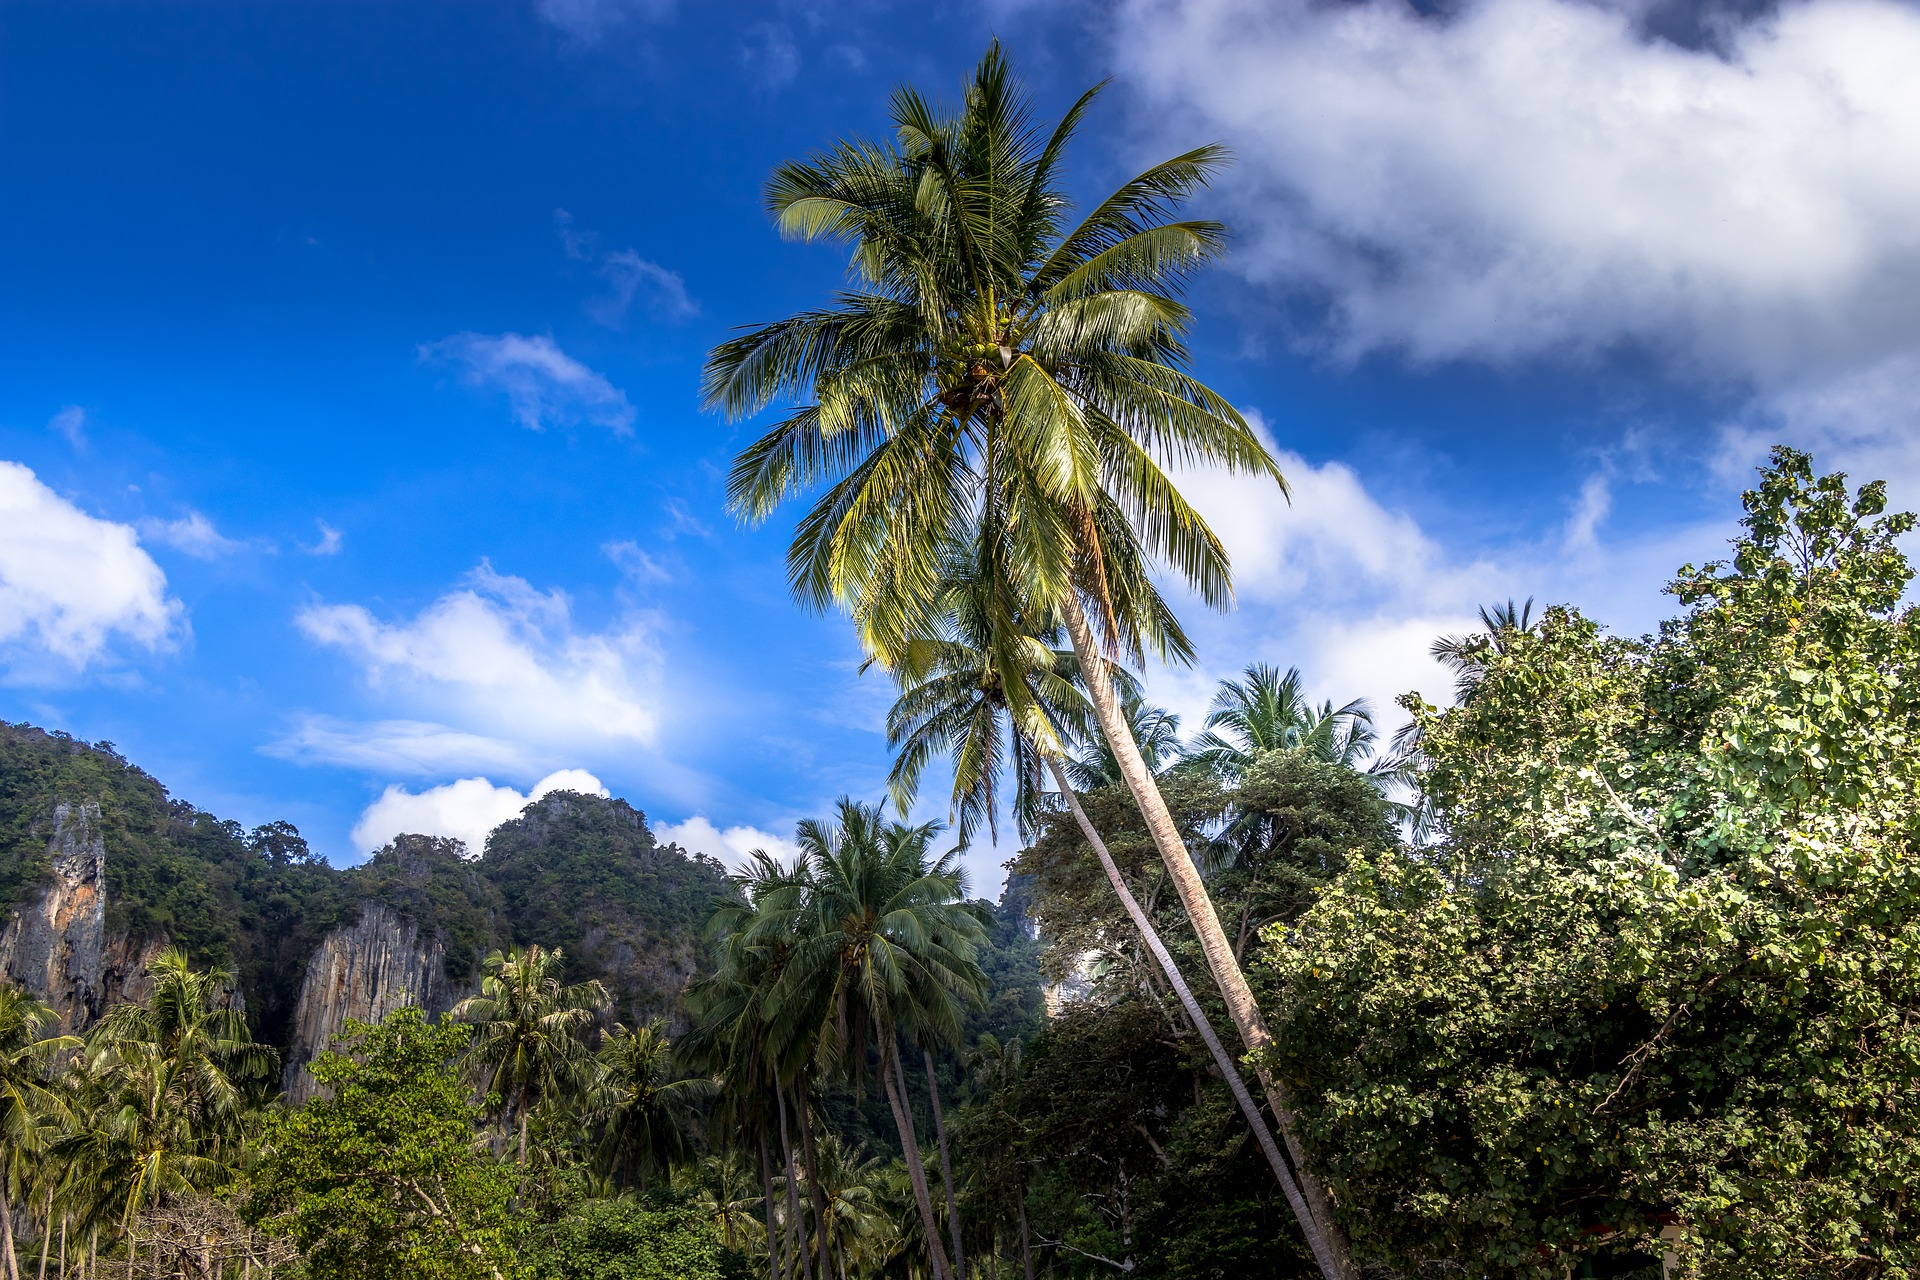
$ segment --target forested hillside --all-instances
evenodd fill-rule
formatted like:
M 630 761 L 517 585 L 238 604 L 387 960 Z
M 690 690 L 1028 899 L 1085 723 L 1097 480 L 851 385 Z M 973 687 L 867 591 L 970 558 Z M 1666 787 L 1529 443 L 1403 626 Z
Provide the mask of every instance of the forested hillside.
M 32 902 L 54 876 L 49 851 L 58 806 L 99 806 L 90 828 L 105 850 L 104 979 L 118 991 L 141 982 L 140 957 L 165 943 L 182 947 L 195 962 L 231 968 L 257 1039 L 285 1046 L 310 959 L 329 933 L 355 922 L 367 902 L 385 905 L 440 945 L 450 990 L 471 989 L 488 952 L 519 943 L 564 950 L 570 980 L 602 980 L 614 995 L 616 1016 L 629 1021 L 677 1013 L 679 994 L 700 966 L 700 927 L 728 886 L 717 862 L 655 842 L 642 813 L 623 801 L 570 793 L 547 795 L 499 830 L 478 858 L 454 842 L 402 836 L 358 868 L 335 869 L 316 857 L 293 826 L 274 822 L 250 831 L 170 795 L 165 786 L 104 743 L 95 746 L 24 724 L 0 724 L 0 907 L 9 913 Z M 48 964 L 48 956 L 11 955 L 13 975 Z

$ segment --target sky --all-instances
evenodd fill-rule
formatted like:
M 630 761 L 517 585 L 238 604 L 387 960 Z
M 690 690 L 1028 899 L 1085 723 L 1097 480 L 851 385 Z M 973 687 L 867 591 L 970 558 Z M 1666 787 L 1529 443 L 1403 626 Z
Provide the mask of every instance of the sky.
M 354 864 L 402 829 L 469 841 L 549 789 L 605 790 L 642 807 L 662 837 L 734 861 L 845 795 L 883 795 L 890 686 L 861 662 L 845 620 L 801 610 L 784 587 L 787 513 L 746 528 L 724 506 L 728 461 L 756 432 L 701 410 L 703 356 L 733 331 L 822 301 L 847 278 L 843 251 L 783 242 L 765 220 L 760 189 L 772 166 L 850 136 L 881 135 L 890 87 L 909 82 L 949 99 L 992 38 L 1001 38 L 1049 119 L 1096 81 L 1110 82 L 1069 166 L 1075 195 L 1091 200 L 1152 161 L 1216 140 L 1236 162 L 1195 209 L 1232 227 L 1231 253 L 1195 286 L 1194 368 L 1265 433 L 1293 489 L 1205 471 L 1180 478 L 1230 547 L 1239 599 L 1229 614 L 1181 603 L 1200 653 L 1192 668 L 1146 672 L 1150 694 L 1197 730 L 1218 681 L 1257 661 L 1300 668 L 1317 697 L 1369 699 L 1387 730 L 1402 692 L 1443 700 L 1449 683 L 1426 649 L 1494 601 L 1569 602 L 1626 634 L 1656 625 L 1674 569 L 1723 554 L 1754 466 L 1784 442 L 1920 507 L 1920 8 L 1894 0 L 1443 0 L 1150 0 L 960 3 L 635 0 L 6 0 L 0 22 L 0 716 L 112 744 L 188 801 L 249 826 L 285 818 L 337 865 Z M 977 892 L 997 890 L 1006 838 L 965 856 Z M 914 816 L 946 814 L 934 779 Z

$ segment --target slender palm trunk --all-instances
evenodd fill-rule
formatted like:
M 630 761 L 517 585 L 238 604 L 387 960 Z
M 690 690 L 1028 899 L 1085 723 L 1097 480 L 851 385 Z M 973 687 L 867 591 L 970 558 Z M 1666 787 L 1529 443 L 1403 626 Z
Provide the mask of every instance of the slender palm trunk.
M 786 1195 L 791 1223 L 790 1230 L 794 1250 L 798 1255 L 798 1267 L 803 1280 L 812 1280 L 812 1270 L 806 1247 L 806 1225 L 799 1201 L 797 1171 L 789 1136 L 784 1091 L 776 1079 L 774 1085 L 778 1114 L 779 1130 L 786 1171 Z
M 819 1177 L 819 1167 L 806 1085 L 804 1077 L 795 1084 L 795 1103 L 798 1114 L 806 1176 L 814 1222 L 815 1240 L 814 1270 L 822 1280 L 831 1276 L 831 1264 L 827 1198 Z
M 0 1252 L 3 1256 L 8 1280 L 19 1280 L 18 1266 L 12 1224 L 10 1197 L 0 1193 Z
M 947 1206 L 949 1234 L 953 1250 L 953 1261 L 957 1280 L 967 1280 L 967 1268 L 962 1241 L 962 1228 L 959 1213 L 934 1059 L 930 1051 L 922 1049 L 928 1084 Z
M 1062 611 L 1094 712 L 1196 933 L 1208 965 L 1243 1042 L 1253 1058 L 1254 1069 L 1279 1125 L 1306 1201 L 1338 1280 L 1359 1280 L 1348 1243 L 1334 1215 L 1331 1199 L 1308 1169 L 1298 1137 L 1298 1128 L 1284 1091 L 1273 1078 L 1262 1058 L 1272 1039 L 1203 882 L 1127 724 L 1089 620 L 1076 593 L 1068 591 L 1062 602 Z
M 41 1237 L 41 1248 L 37 1274 L 37 1280 L 45 1280 L 53 1232 L 51 1201 L 51 1190 L 46 1197 L 46 1211 L 44 1216 Z
M 1017 1204 L 1017 1215 L 1021 1236 L 1020 1240 L 1023 1269 L 1025 1280 L 1034 1280 L 1034 1270 L 1031 1249 L 1030 1233 L 1025 1206 L 1025 1189 L 1023 1184 L 1022 1194 Z
M 1131 892 L 1098 831 L 1089 820 L 1057 757 L 1048 759 L 1055 781 L 1125 910 L 1156 960 L 1229 1086 L 1290 1205 L 1325 1279 L 1340 1280 L 1321 1230 L 1232 1058 L 1228 1055 L 1161 938 Z
M 763 1209 L 771 1276 L 771 1280 L 785 1280 L 785 1267 L 777 1241 L 776 1235 L 770 1161 L 765 1133 L 761 1132 L 758 1139 L 758 1144 L 763 1190 Z
M 921 1161 L 906 1089 L 905 1077 L 890 1035 L 882 1050 L 881 1072 L 886 1094 L 899 1131 L 910 1180 L 923 1224 L 935 1280 L 951 1280 L 951 1273 L 932 1206 L 925 1170 Z

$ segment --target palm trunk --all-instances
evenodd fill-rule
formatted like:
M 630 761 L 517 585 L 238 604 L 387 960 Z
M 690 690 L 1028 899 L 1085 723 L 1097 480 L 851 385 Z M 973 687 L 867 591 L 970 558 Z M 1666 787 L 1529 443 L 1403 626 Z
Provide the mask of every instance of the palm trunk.
M 831 1275 L 831 1265 L 827 1198 L 818 1175 L 819 1166 L 806 1087 L 803 1079 L 795 1084 L 795 1099 L 802 1141 L 802 1153 L 807 1171 L 807 1182 L 814 1221 L 815 1239 L 814 1269 L 820 1280 L 827 1280 Z
M 51 1201 L 51 1190 L 46 1197 L 46 1212 L 43 1220 L 41 1248 L 36 1280 L 45 1280 L 53 1232 Z
M 785 1269 L 776 1238 L 770 1162 L 765 1134 L 763 1132 L 757 1137 L 763 1185 L 763 1213 L 766 1231 L 771 1276 L 771 1280 L 785 1280 Z
M 812 1280 L 812 1272 L 806 1246 L 806 1226 L 799 1199 L 797 1170 L 788 1133 L 787 1110 L 785 1105 L 784 1090 L 775 1079 L 774 1088 L 778 1112 L 779 1130 L 786 1171 L 786 1191 L 795 1251 L 798 1255 L 799 1269 L 803 1280 Z
M 1021 1197 L 1017 1203 L 1017 1216 L 1021 1234 L 1021 1253 L 1025 1280 L 1034 1280 L 1034 1270 L 1031 1249 L 1030 1233 L 1025 1206 L 1025 1189 L 1023 1184 Z
M 1048 762 L 1057 784 L 1083 834 L 1094 851 L 1114 891 L 1160 967 L 1229 1086 L 1290 1205 L 1325 1279 L 1340 1280 L 1337 1265 L 1326 1246 L 1325 1238 L 1233 1060 L 1229 1056 L 1154 927 L 1127 886 L 1098 831 L 1089 820 L 1058 759 L 1050 756 Z
M 1130 731 L 1088 618 L 1076 593 L 1068 590 L 1062 601 L 1062 611 L 1089 697 L 1101 727 L 1200 942 L 1208 967 L 1220 990 L 1282 1132 L 1304 1196 L 1338 1280 L 1360 1280 L 1328 1195 L 1307 1167 L 1293 1114 L 1285 1095 L 1262 1060 L 1272 1038 L 1197 869 Z
M 4 1263 L 9 1280 L 19 1280 L 18 1267 L 12 1226 L 10 1197 L 0 1194 L 0 1256 L 4 1256 Z
M 893 1111 L 903 1148 L 903 1152 L 926 1237 L 935 1280 L 952 1280 L 932 1205 L 925 1170 L 921 1161 L 899 1056 L 889 1036 L 882 1050 L 881 1072 L 888 1100 Z
M 930 1051 L 923 1048 L 923 1058 L 927 1077 L 948 1212 L 949 1235 L 953 1249 L 953 1262 L 957 1280 L 967 1280 L 967 1267 L 963 1249 L 961 1222 L 957 1207 L 957 1201 L 934 1059 Z

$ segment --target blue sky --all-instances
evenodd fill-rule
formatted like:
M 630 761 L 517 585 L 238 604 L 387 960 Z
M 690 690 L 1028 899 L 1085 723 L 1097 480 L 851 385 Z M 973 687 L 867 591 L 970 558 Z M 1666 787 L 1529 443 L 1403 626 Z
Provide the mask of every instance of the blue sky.
M 1094 80 L 1114 79 L 1074 170 L 1087 195 L 1168 152 L 1222 139 L 1239 160 L 1203 208 L 1234 227 L 1234 253 L 1196 289 L 1198 371 L 1264 425 L 1295 486 L 1295 502 L 1218 474 L 1186 477 L 1234 551 L 1242 605 L 1228 617 L 1187 610 L 1203 652 L 1193 671 L 1151 673 L 1152 691 L 1196 725 L 1215 681 L 1256 660 L 1299 665 L 1325 697 L 1444 691 L 1425 645 L 1491 599 L 1571 600 L 1623 630 L 1651 626 L 1671 569 L 1725 546 L 1743 481 L 1770 441 L 1792 441 L 1920 505 L 1920 11 L 1894 0 L 1810 0 L 1775 6 L 1497 0 L 1409 8 L 1392 0 L 939 4 L 562 0 L 8 3 L 0 22 L 0 715 L 112 742 L 191 801 L 249 824 L 288 817 L 336 862 L 354 862 L 399 825 L 472 836 L 540 785 L 605 785 L 689 844 L 723 856 L 775 839 L 840 793 L 880 794 L 887 686 L 863 677 L 845 624 L 799 611 L 783 590 L 784 519 L 747 531 L 722 509 L 723 470 L 751 430 L 700 413 L 699 362 L 720 336 L 819 300 L 844 278 L 838 253 L 781 243 L 760 212 L 759 186 L 773 163 L 882 124 L 887 88 L 903 79 L 948 93 L 997 32 L 1051 114 Z M 986 890 L 1004 850 L 969 859 Z

